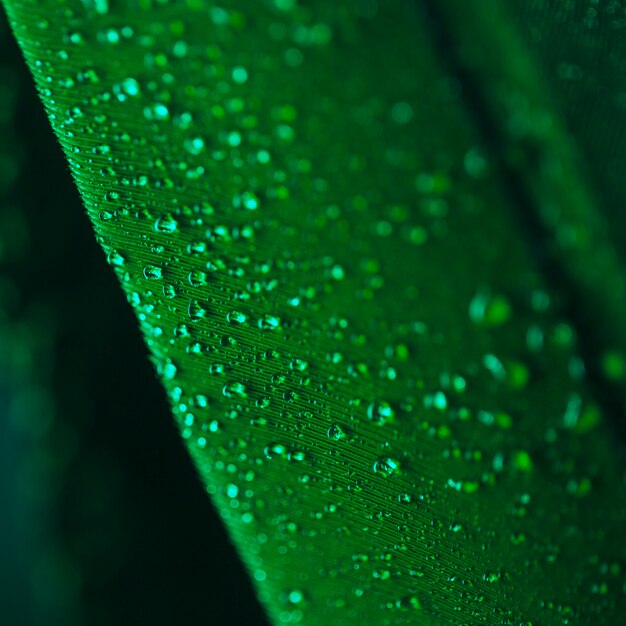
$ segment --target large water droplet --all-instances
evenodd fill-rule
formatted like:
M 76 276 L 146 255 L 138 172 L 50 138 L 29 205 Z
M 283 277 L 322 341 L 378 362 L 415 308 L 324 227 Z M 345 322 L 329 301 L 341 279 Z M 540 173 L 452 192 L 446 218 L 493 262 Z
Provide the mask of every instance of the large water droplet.
M 394 459 L 390 457 L 383 457 L 376 460 L 373 465 L 374 472 L 386 476 L 391 476 L 396 473 L 399 469 L 399 462 Z

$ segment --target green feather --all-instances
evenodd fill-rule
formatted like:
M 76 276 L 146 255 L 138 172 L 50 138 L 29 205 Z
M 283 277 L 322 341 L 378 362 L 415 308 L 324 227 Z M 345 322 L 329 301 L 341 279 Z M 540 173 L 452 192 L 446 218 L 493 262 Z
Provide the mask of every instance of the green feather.
M 498 3 L 313 0 L 158 1 L 154 0 L 3 0 L 100 242 L 132 305 L 186 445 L 274 624 L 505 625 L 617 624 L 626 606 L 624 466 L 613 432 L 621 416 L 624 369 L 624 271 L 606 217 L 599 207 L 603 186 L 587 170 L 585 140 L 580 148 L 568 130 L 567 95 L 553 88 L 522 25 Z

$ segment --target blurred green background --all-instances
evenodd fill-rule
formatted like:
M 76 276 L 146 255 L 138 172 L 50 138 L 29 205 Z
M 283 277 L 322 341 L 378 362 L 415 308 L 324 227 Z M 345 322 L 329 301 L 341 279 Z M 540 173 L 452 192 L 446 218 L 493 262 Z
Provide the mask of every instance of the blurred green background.
M 63 157 L 51 131 L 28 72 L 4 16 L 0 17 L 0 623 L 8 625 L 213 624 L 265 624 L 248 580 L 204 491 L 171 420 L 164 392 L 157 381 L 131 311 L 96 242 Z

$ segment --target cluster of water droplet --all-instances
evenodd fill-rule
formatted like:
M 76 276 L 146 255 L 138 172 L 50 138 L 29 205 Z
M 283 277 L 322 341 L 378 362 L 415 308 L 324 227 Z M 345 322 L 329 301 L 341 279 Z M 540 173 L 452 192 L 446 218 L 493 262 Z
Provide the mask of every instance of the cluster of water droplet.
M 221 4 L 190 1 L 182 14 L 174 2 L 143 3 L 139 13 L 109 12 L 108 2 L 86 2 L 98 29 L 78 18 L 84 29 L 33 22 L 25 36 L 46 42 L 28 52 L 100 240 L 136 312 L 158 372 L 166 386 L 180 430 L 273 615 L 282 623 L 322 624 L 341 610 L 341 623 L 412 624 L 415 611 L 455 623 L 562 624 L 586 607 L 564 610 L 586 592 L 592 614 L 603 603 L 601 585 L 624 585 L 621 570 L 602 558 L 565 586 L 548 583 L 543 597 L 537 597 L 536 579 L 547 565 L 567 570 L 570 549 L 595 559 L 605 538 L 580 517 L 614 460 L 599 461 L 596 447 L 582 442 L 601 422 L 601 411 L 582 386 L 586 374 L 572 326 L 562 319 L 504 207 L 508 199 L 489 176 L 489 163 L 460 110 L 458 85 L 444 76 L 419 33 L 424 26 L 413 9 L 400 3 L 267 0 L 255 7 L 233 0 Z M 403 23 L 396 46 L 385 33 Z M 561 534 L 563 518 L 573 519 L 567 538 Z M 591 595 L 590 580 L 602 582 Z

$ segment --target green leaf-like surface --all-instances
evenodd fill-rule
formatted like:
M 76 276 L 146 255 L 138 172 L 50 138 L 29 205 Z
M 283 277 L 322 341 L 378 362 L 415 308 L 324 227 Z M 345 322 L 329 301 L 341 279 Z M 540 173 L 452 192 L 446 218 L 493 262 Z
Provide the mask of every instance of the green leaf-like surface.
M 621 415 L 586 377 L 568 292 L 548 279 L 536 243 L 519 221 L 520 205 L 555 242 L 551 253 L 568 287 L 596 300 L 581 316 L 598 330 L 606 371 L 618 389 L 623 381 L 623 272 L 581 160 L 515 22 L 494 2 L 474 10 L 461 3 L 310 1 L 63 1 L 4 0 L 9 16 L 104 251 L 132 304 L 188 449 L 257 587 L 260 598 L 275 624 L 548 624 L 617 624 L 626 601 L 624 469 L 610 424 Z

